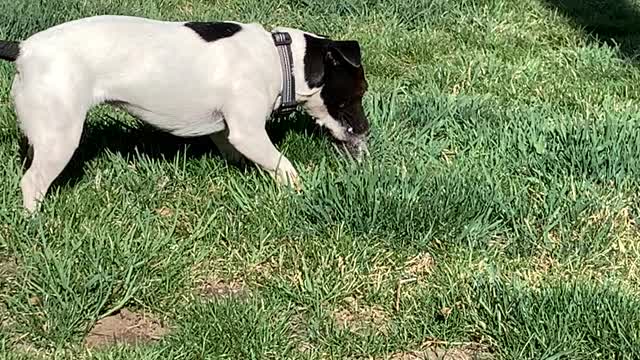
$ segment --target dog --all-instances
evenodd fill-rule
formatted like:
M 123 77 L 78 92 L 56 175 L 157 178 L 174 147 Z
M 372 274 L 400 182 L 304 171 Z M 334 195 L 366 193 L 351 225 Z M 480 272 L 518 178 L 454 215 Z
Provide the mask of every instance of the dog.
M 180 137 L 210 136 L 215 145 L 228 160 L 247 159 L 269 173 L 278 183 L 291 185 L 298 189 L 301 185 L 297 171 L 288 159 L 277 150 L 264 127 L 269 118 L 301 109 L 329 132 L 334 142 L 342 146 L 346 153 L 358 160 L 367 154 L 369 123 L 361 103 L 368 86 L 364 70 L 360 45 L 356 40 L 337 40 L 296 29 L 283 27 L 267 31 L 261 24 L 232 22 L 172 22 L 137 17 L 101 15 L 69 21 L 34 34 L 22 42 L 0 41 L 0 59 L 15 62 L 16 71 L 10 93 L 20 129 L 28 140 L 32 161 L 20 182 L 24 208 L 31 213 L 38 210 L 51 184 L 66 166 L 79 144 L 87 112 L 97 104 L 113 104 L 154 127 Z

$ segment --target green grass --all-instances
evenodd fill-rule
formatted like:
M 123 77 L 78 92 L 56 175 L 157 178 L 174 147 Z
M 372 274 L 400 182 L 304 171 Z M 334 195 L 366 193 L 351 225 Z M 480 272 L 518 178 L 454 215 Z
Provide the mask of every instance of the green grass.
M 280 147 L 301 171 L 307 189 L 300 196 L 279 188 L 256 169 L 227 166 L 206 139 L 177 139 L 142 126 L 127 115 L 102 107 L 91 112 L 79 151 L 48 197 L 41 213 L 32 219 L 23 217 L 18 183 L 23 172 L 19 134 L 8 94 L 13 73 L 12 64 L 0 63 L 0 350 L 9 359 L 54 358 L 138 359 L 387 358 L 433 344 L 474 344 L 489 350 L 496 359 L 632 359 L 640 357 L 640 253 L 638 219 L 640 212 L 640 70 L 636 63 L 638 4 L 612 0 L 587 2 L 540 0 L 395 0 L 224 0 L 68 0 L 48 1 L 17 0 L 0 3 L 0 38 L 18 39 L 65 20 L 97 14 L 125 14 L 175 20 L 237 20 L 298 27 L 339 38 L 360 40 L 370 85 L 365 104 L 372 124 L 371 158 L 360 167 L 343 160 L 304 116 L 269 126 Z M 156 313 L 171 325 L 172 333 L 158 342 L 138 347 L 121 346 L 88 352 L 81 339 L 97 319 L 124 307 Z M 198 283 L 211 280 L 243 286 L 243 296 L 210 298 L 197 294 Z

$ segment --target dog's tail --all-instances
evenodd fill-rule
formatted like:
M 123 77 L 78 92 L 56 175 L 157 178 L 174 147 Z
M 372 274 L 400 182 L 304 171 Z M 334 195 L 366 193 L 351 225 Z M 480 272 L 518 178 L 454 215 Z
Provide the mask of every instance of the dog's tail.
M 0 41 L 0 59 L 13 62 L 16 61 L 20 53 L 20 43 L 11 41 Z

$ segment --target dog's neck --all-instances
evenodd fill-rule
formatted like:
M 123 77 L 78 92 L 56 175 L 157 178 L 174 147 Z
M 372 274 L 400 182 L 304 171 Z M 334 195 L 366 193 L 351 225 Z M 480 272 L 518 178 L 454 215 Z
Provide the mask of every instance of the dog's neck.
M 295 81 L 295 99 L 298 104 L 304 103 L 309 97 L 317 93 L 321 89 L 318 87 L 310 87 L 310 82 L 305 73 L 305 56 L 307 52 L 307 41 L 304 35 L 316 37 L 316 35 L 312 34 L 296 29 L 282 27 L 274 28 L 272 32 L 284 32 L 289 34 L 292 40 L 290 46 L 292 54 L 293 64 L 293 74 Z

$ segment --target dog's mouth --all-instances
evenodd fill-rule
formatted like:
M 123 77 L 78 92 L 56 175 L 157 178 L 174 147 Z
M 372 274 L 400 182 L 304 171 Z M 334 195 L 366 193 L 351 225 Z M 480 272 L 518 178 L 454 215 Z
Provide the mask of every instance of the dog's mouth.
M 359 163 L 361 163 L 364 159 L 370 155 L 369 151 L 366 137 L 362 136 L 353 136 L 343 141 L 333 141 L 334 146 L 338 151 L 347 155 Z

